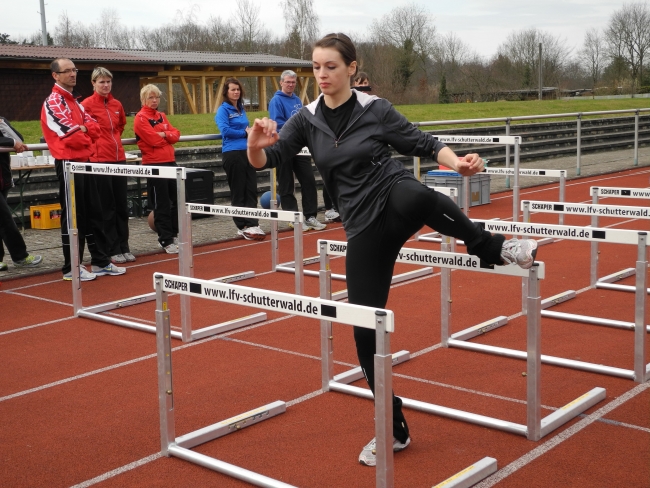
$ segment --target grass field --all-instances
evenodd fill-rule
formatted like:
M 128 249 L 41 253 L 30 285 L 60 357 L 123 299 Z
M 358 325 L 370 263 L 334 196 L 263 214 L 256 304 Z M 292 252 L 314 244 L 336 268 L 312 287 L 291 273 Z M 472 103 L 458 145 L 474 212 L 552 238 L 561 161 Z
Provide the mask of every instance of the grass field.
M 506 101 L 477 103 L 453 104 L 400 105 L 395 107 L 411 121 L 434 121 L 505 117 L 599 111 L 650 108 L 650 99 L 646 98 L 633 99 L 595 100 L 577 100 L 527 101 L 513 102 Z M 171 123 L 185 135 L 218 133 L 213 114 L 198 114 L 196 115 L 175 115 L 169 117 Z M 38 143 L 42 135 L 39 121 L 12 122 L 17 130 L 21 132 L 27 143 Z M 195 142 L 178 143 L 176 147 L 195 146 L 202 146 L 221 143 L 217 141 L 199 141 Z M 128 117 L 124 138 L 133 137 L 133 117 Z M 257 117 L 267 116 L 269 112 L 249 112 L 248 117 L 251 122 Z M 484 124 L 470 124 L 466 125 L 451 125 L 437 126 L 441 128 L 475 126 Z M 137 146 L 128 146 L 127 149 L 137 149 Z M 621 114 L 628 117 L 633 114 Z

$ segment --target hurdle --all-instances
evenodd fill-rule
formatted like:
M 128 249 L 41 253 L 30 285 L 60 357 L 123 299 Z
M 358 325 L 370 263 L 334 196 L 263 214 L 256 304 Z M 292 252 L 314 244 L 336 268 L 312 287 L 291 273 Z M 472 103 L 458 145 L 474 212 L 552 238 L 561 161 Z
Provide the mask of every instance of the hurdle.
M 524 215 L 524 222 L 530 222 L 531 212 L 542 213 L 560 213 L 587 216 L 591 216 L 591 227 L 598 227 L 598 216 L 620 218 L 650 219 L 650 208 L 642 207 L 598 204 L 597 187 L 592 187 L 593 204 L 534 201 L 524 200 L 521 204 Z M 636 273 L 635 268 L 628 268 L 598 279 L 598 241 L 592 241 L 591 245 L 590 266 L 590 285 L 599 288 L 635 292 L 636 286 L 611 284 L 614 282 L 632 276 Z
M 513 235 L 523 235 L 535 237 L 540 235 L 569 240 L 604 242 L 637 246 L 635 309 L 635 323 L 546 310 L 548 308 L 576 297 L 576 292 L 572 289 L 541 301 L 541 316 L 596 325 L 600 325 L 631 330 L 634 332 L 634 365 L 632 370 L 599 364 L 543 355 L 541 359 L 543 363 L 574 369 L 629 379 L 642 383 L 650 378 L 650 364 L 645 365 L 645 334 L 649 330 L 646 324 L 646 306 L 645 301 L 647 286 L 647 233 L 632 230 L 547 224 L 523 223 L 510 223 L 478 220 L 488 231 Z M 449 344 L 457 347 L 522 359 L 526 358 L 526 352 L 466 342 L 463 340 L 450 341 Z
M 285 488 L 291 485 L 196 452 L 192 448 L 270 418 L 286 411 L 286 402 L 277 401 L 177 437 L 175 433 L 174 392 L 171 352 L 170 310 L 167 297 L 171 291 L 189 297 L 201 298 L 236 304 L 267 310 L 284 312 L 311 319 L 325 319 L 348 325 L 370 328 L 377 331 L 377 352 L 375 356 L 375 380 L 376 388 L 375 415 L 375 434 L 377 441 L 376 487 L 387 488 L 393 486 L 392 411 L 392 364 L 390 350 L 390 336 L 394 331 L 394 316 L 392 311 L 337 302 L 259 289 L 159 273 L 154 273 L 154 285 L 156 300 L 156 323 L 159 409 L 160 419 L 161 453 L 167 457 L 174 456 L 258 486 Z
M 541 414 L 541 304 L 539 281 L 545 277 L 545 263 L 539 262 L 526 271 L 516 265 L 500 266 L 484 266 L 478 257 L 459 253 L 403 248 L 398 255 L 397 262 L 416 262 L 427 266 L 463 270 L 524 278 L 528 279 L 527 334 L 527 352 L 523 354 L 527 361 L 527 421 L 525 425 L 401 397 L 404 406 L 427 413 L 463 421 L 523 436 L 530 440 L 537 441 L 606 397 L 606 390 L 597 387 L 542 419 Z M 372 391 L 357 387 L 348 384 L 363 377 L 360 366 L 337 376 L 333 376 L 333 339 L 331 322 L 324 319 L 321 323 L 321 344 L 323 389 L 336 391 L 372 400 Z M 346 253 L 346 242 L 319 241 L 321 283 L 321 298 L 326 299 L 331 292 L 331 280 L 329 266 L 329 256 L 340 256 Z M 410 360 L 407 350 L 394 354 L 394 364 Z M 463 337 L 467 339 L 482 333 L 479 327 L 470 333 L 465 332 Z
M 520 165 L 520 146 L 522 141 L 521 136 L 482 136 L 460 135 L 433 135 L 434 138 L 446 144 L 459 144 L 478 143 L 492 145 L 503 145 L 507 147 L 514 146 L 514 168 L 512 172 L 514 176 L 513 195 L 513 221 L 518 221 L 518 206 L 520 189 L 519 182 L 519 175 L 521 174 Z M 469 177 L 463 177 L 464 194 L 463 203 L 466 214 L 469 214 Z
M 296 265 L 297 272 L 295 274 L 295 293 L 298 295 L 304 295 L 304 282 L 302 270 L 303 262 L 303 235 L 302 224 L 304 219 L 303 214 L 299 212 L 276 210 L 215 205 L 198 204 L 186 203 L 188 213 L 193 214 L 205 214 L 220 217 L 248 217 L 263 220 L 268 220 L 273 222 L 271 237 L 272 255 L 274 257 L 278 248 L 277 221 L 288 221 L 293 223 L 294 239 L 294 261 Z M 272 264 L 272 271 L 278 271 L 277 267 Z
M 74 315 L 115 325 L 151 333 L 156 333 L 156 327 L 131 320 L 109 316 L 103 313 L 117 309 L 121 309 L 155 300 L 155 293 L 149 293 L 83 308 L 81 283 L 79 276 L 79 254 L 76 223 L 76 213 L 73 174 L 109 175 L 113 176 L 176 179 L 177 185 L 177 204 L 179 235 L 179 274 L 189 277 L 193 276 L 193 265 L 191 251 L 191 221 L 186 210 L 184 181 L 186 177 L 186 169 L 182 167 L 139 166 L 97 163 L 85 163 L 67 162 L 65 166 L 66 193 L 71 250 L 72 274 L 72 286 Z M 189 297 L 181 296 L 181 331 L 171 331 L 171 336 L 184 342 L 188 342 L 266 320 L 266 313 L 260 313 L 210 326 L 195 331 L 191 331 L 191 313 Z M 221 282 L 232 282 L 248 279 L 255 275 L 251 271 L 214 279 Z
M 644 188 L 605 187 L 590 187 L 590 192 L 594 204 L 598 204 L 600 197 L 611 197 L 640 199 L 650 199 L 650 189 Z M 630 292 L 635 292 L 635 286 L 615 284 L 614 282 L 635 274 L 635 268 L 628 268 L 618 272 L 598 279 L 595 285 L 598 288 L 609 289 Z M 648 210 L 647 207 L 636 207 L 644 211 L 638 213 L 643 213 Z M 646 291 L 650 294 L 650 288 Z
M 197 430 L 177 437 L 175 432 L 174 393 L 168 296 L 170 292 L 217 301 L 232 303 L 274 311 L 282 310 L 294 315 L 329 323 L 334 322 L 376 330 L 375 384 L 376 488 L 393 488 L 394 478 L 392 407 L 392 367 L 393 361 L 390 351 L 390 335 L 396 330 L 393 311 L 290 294 L 159 273 L 155 273 L 157 358 L 161 453 L 168 457 L 174 456 L 257 486 L 276 488 L 291 488 L 292 485 L 194 451 L 193 448 L 286 412 L 286 402 L 276 401 Z M 449 488 L 462 488 L 471 486 L 497 471 L 497 462 L 495 458 L 485 457 L 437 486 Z

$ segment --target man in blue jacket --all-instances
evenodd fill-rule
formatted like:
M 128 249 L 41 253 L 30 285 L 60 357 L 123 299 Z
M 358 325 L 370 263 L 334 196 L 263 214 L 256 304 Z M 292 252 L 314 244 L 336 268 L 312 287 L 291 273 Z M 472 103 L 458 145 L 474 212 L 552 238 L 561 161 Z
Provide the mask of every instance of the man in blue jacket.
M 282 209 L 288 211 L 298 211 L 298 204 L 294 194 L 294 173 L 301 187 L 303 212 L 304 217 L 303 232 L 312 229 L 321 230 L 327 227 L 316 219 L 317 211 L 317 189 L 310 157 L 297 155 L 291 159 L 283 162 L 278 167 L 278 192 L 280 196 Z M 278 132 L 291 116 L 295 114 L 303 107 L 299 97 L 294 94 L 297 77 L 296 72 L 286 69 L 281 75 L 280 85 L 281 89 L 275 93 L 269 104 L 269 117 L 277 122 Z

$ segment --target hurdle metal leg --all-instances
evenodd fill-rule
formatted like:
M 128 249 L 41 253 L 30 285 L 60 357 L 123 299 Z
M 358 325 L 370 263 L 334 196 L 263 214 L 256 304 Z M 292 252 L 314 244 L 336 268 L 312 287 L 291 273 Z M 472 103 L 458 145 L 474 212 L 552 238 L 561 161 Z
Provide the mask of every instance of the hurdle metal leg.
M 636 267 L 635 319 L 635 328 L 634 337 L 635 341 L 634 352 L 634 368 L 635 382 L 642 383 L 646 381 L 647 371 L 645 362 L 646 350 L 646 309 L 647 271 L 648 266 L 646 244 L 647 246 L 647 233 L 641 232 L 639 235 L 639 240 L 638 253 Z
M 393 438 L 392 370 L 392 357 L 390 351 L 390 334 L 386 332 L 385 323 L 386 311 L 376 311 L 376 353 L 374 357 L 375 377 L 375 419 L 376 455 L 376 487 L 394 487 Z

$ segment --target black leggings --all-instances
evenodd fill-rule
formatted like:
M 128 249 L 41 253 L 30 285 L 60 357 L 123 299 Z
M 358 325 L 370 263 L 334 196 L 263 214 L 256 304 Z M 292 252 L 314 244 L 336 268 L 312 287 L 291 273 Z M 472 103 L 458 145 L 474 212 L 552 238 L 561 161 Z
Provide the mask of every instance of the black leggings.
M 413 179 L 408 178 L 399 181 L 392 186 L 387 204 L 380 216 L 358 235 L 348 241 L 346 261 L 346 275 L 349 303 L 381 308 L 385 308 L 387 301 L 395 263 L 398 253 L 408 239 L 425 224 L 445 235 L 461 239 L 465 242 L 469 253 L 478 256 L 489 264 L 502 264 L 500 256 L 502 245 L 505 239 L 502 235 L 492 235 L 473 222 L 446 196 L 436 192 Z M 359 361 L 369 385 L 374 393 L 374 378 L 375 330 L 355 327 L 354 334 Z M 393 434 L 402 443 L 409 437 L 408 428 L 401 409 L 402 401 L 393 395 Z

